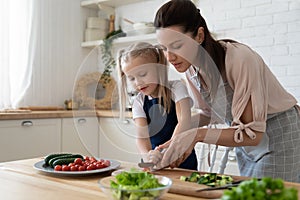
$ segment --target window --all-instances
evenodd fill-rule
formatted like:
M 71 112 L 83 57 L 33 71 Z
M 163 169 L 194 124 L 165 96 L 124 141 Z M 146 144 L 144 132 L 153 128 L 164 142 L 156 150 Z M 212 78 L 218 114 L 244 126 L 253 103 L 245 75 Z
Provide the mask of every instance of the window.
M 12 108 L 16 108 L 21 100 L 30 84 L 32 67 L 32 58 L 34 46 L 33 9 L 33 4 L 34 0 L 1 0 L 0 3 L 0 76 L 0 109 Z

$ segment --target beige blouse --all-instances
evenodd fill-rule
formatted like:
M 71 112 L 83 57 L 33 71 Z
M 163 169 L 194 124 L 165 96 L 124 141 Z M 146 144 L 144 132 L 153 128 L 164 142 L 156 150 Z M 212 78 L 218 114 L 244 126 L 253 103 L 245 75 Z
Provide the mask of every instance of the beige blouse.
M 222 44 L 227 47 L 225 61 L 227 80 L 234 92 L 232 102 L 232 109 L 233 123 L 238 132 L 245 130 L 249 137 L 254 138 L 255 134 L 253 136 L 251 129 L 256 131 L 265 132 L 266 128 L 266 124 L 267 114 L 271 114 L 281 112 L 287 110 L 297 104 L 297 102 L 295 98 L 285 90 L 258 54 L 247 46 L 239 43 L 227 43 L 223 42 Z M 194 97 L 195 105 L 202 110 L 204 114 L 209 114 L 210 109 L 201 97 L 199 87 L 192 77 L 193 75 L 189 69 L 186 73 L 187 79 Z M 243 125 L 240 119 L 246 105 L 251 97 L 253 112 L 253 117 L 254 121 Z

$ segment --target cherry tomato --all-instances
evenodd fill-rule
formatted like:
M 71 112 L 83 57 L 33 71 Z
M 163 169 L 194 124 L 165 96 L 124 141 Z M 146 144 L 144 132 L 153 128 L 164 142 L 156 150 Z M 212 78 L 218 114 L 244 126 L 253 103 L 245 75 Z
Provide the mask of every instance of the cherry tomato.
M 106 160 L 102 163 L 108 167 L 109 165 L 110 167 L 110 161 L 108 160 Z
M 75 166 L 71 166 L 70 169 L 72 171 L 78 171 L 78 168 Z
M 86 171 L 86 166 L 79 166 L 78 169 L 78 171 Z
M 66 165 L 63 165 L 62 167 L 62 171 L 70 171 L 70 167 Z
M 95 170 L 97 168 L 95 166 L 91 164 L 92 165 L 88 165 L 86 169 L 89 170 Z
M 76 165 L 73 163 L 69 163 L 68 166 L 71 167 Z
M 76 158 L 74 161 L 75 164 L 81 165 L 82 163 L 82 159 L 80 158 Z
M 101 169 L 106 167 L 108 166 L 106 166 L 102 163 L 98 163 L 96 166 L 97 169 Z
M 90 160 L 93 162 L 97 161 L 96 158 L 92 157 L 90 157 Z
M 54 168 L 55 171 L 61 171 L 62 170 L 62 166 L 60 165 L 56 165 Z
M 78 168 L 83 165 L 76 164 L 74 165 Z

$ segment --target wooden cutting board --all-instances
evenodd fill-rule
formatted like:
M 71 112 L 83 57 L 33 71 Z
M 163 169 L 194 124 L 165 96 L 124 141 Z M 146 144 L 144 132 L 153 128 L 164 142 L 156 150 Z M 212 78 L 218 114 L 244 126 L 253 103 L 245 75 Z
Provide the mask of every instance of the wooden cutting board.
M 195 183 L 187 182 L 180 180 L 180 176 L 190 176 L 193 171 L 192 170 L 176 169 L 164 169 L 158 171 L 152 172 L 153 174 L 160 175 L 168 177 L 172 179 L 173 183 L 171 187 L 168 192 L 171 193 L 179 194 L 188 196 L 192 196 L 206 198 L 212 199 L 219 198 L 223 195 L 224 190 L 218 190 L 204 191 L 198 192 L 195 190 L 203 188 L 207 188 L 208 186 L 203 185 Z M 233 175 L 234 181 L 237 181 L 234 176 Z

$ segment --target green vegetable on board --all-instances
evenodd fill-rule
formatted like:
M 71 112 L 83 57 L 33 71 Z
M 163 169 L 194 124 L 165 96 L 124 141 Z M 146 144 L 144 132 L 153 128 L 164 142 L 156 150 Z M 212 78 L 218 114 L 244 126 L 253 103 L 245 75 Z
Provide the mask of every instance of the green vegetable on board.
M 238 186 L 229 190 L 225 190 L 221 200 L 257 200 L 297 200 L 298 198 L 298 193 L 297 189 L 293 188 L 286 188 L 282 179 L 276 178 L 278 179 L 273 179 L 269 177 L 265 177 L 260 180 L 256 178 L 252 178 L 244 181 Z
M 207 173 L 202 175 L 198 172 L 192 172 L 190 176 L 189 177 L 185 176 L 181 176 L 180 179 L 180 180 L 184 181 L 193 182 L 200 184 L 204 184 L 205 185 L 214 187 L 217 186 L 221 186 L 232 183 L 233 182 L 233 178 L 231 176 L 225 175 L 219 175 L 216 173 Z

